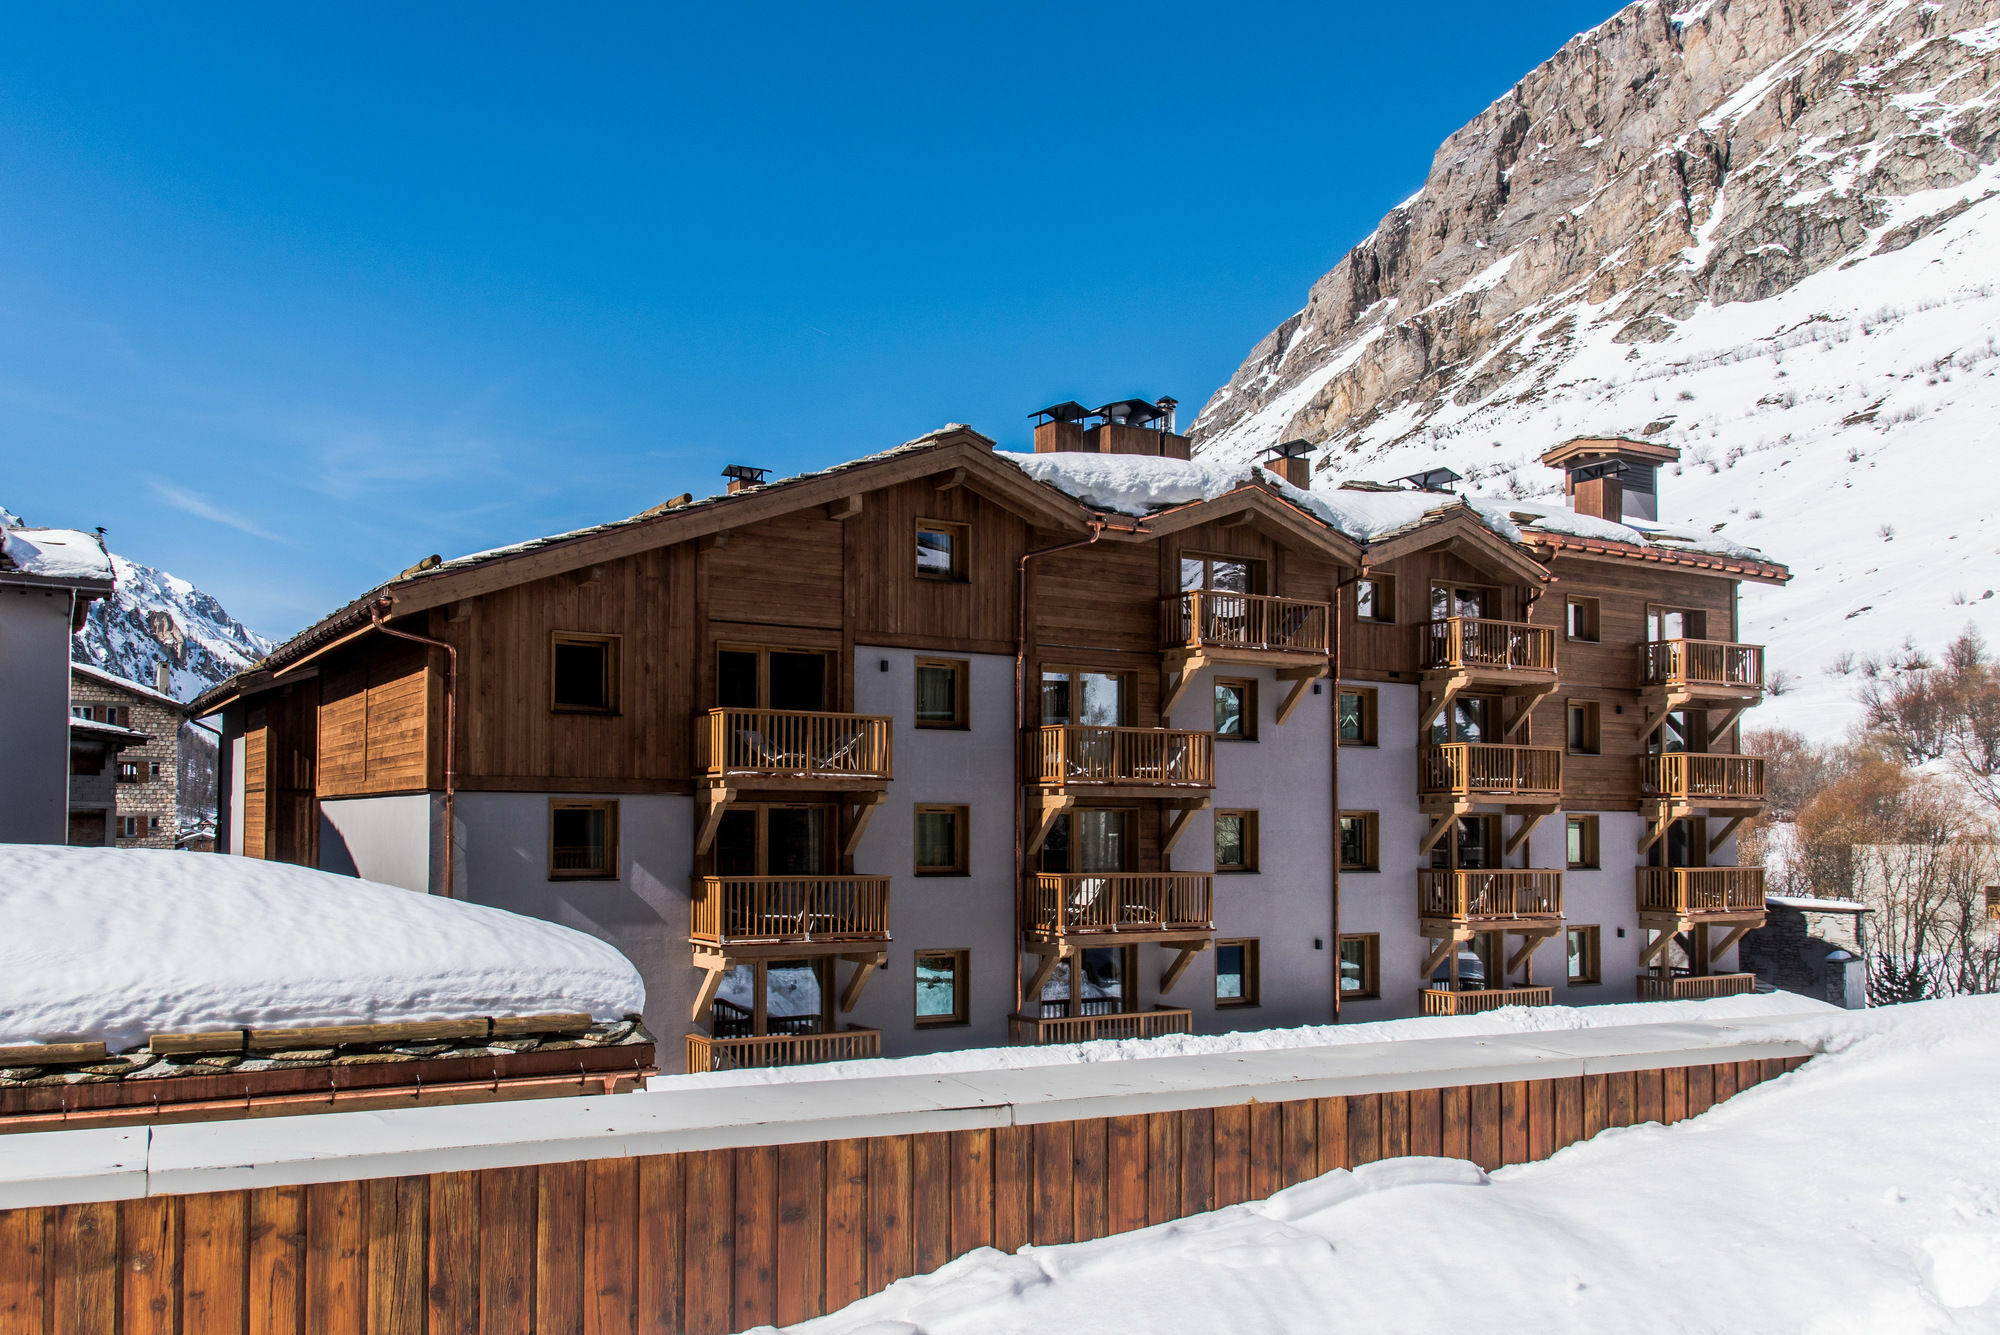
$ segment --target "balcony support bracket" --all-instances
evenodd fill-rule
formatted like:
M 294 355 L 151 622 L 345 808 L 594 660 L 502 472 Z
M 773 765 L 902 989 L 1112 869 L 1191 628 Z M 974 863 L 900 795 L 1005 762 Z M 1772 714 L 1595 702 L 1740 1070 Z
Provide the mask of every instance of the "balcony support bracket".
M 1507 963 L 1506 971 L 1510 976 L 1528 963 L 1535 950 L 1562 930 L 1559 926 L 1547 926 L 1520 932 L 1523 943 Z M 1532 985 L 1531 973 L 1525 985 Z
M 1454 926 L 1433 950 L 1422 967 L 1420 974 L 1420 982 L 1428 983 L 1440 966 L 1444 964 L 1459 944 L 1471 940 L 1474 934 L 1470 928 Z
M 1517 809 L 1521 824 L 1505 845 L 1505 855 L 1511 856 L 1526 843 L 1533 830 L 1549 815 L 1553 813 L 1554 807 L 1534 807 Z
M 1434 693 L 1434 699 L 1421 718 L 1417 731 L 1419 739 L 1426 737 L 1435 722 L 1445 714 L 1459 693 L 1471 684 L 1471 677 L 1461 672 L 1447 676 L 1440 677 L 1435 674 L 1427 674 L 1423 686 Z
M 1648 823 L 1637 850 L 1640 855 L 1645 855 L 1666 833 L 1677 820 L 1688 818 L 1694 814 L 1694 807 L 1686 805 L 1677 805 L 1669 801 L 1661 800 L 1648 804 L 1649 810 L 1644 813 Z
M 1036 797 L 1038 809 L 1034 826 L 1029 830 L 1025 851 L 1026 855 L 1032 857 L 1040 851 L 1057 818 L 1076 803 L 1075 797 L 1061 794 L 1041 794 Z
M 1194 940 L 1162 943 L 1179 951 L 1162 975 L 1159 986 L 1160 993 L 1164 995 L 1172 990 L 1196 955 L 1208 950 L 1213 942 L 1208 937 Z
M 1717 962 L 1725 953 L 1736 945 L 1756 924 L 1741 923 L 1730 927 L 1726 935 L 1719 941 L 1711 941 L 1707 950 L 1709 968 L 1714 970 Z
M 875 812 L 885 802 L 886 792 L 876 790 L 855 795 L 849 806 L 847 833 L 843 845 L 843 856 L 850 858 L 854 856 L 859 843 Z
M 737 790 L 724 784 L 708 783 L 698 789 L 697 794 L 701 809 L 695 848 L 696 855 L 706 854 L 711 847 L 725 809 L 737 796 Z
M 1540 701 L 1556 691 L 1558 683 L 1551 681 L 1545 684 L 1512 688 L 1505 692 L 1505 698 L 1517 701 L 1514 714 L 1504 727 L 1503 739 L 1511 740 L 1529 720 L 1535 707 Z
M 1073 947 L 1067 942 L 1038 943 L 1030 944 L 1029 949 L 1040 957 L 1033 974 L 1025 985 L 1023 1003 L 1028 998 L 1039 998 L 1044 987 L 1059 962 L 1073 952 Z
M 694 963 L 705 971 L 692 1007 L 691 1020 L 696 1023 L 703 1022 L 718 993 L 721 984 L 731 970 L 732 963 L 727 957 L 700 951 L 694 953 Z
M 1276 719 L 1279 726 L 1283 726 L 1297 707 L 1308 688 L 1313 682 L 1327 675 L 1327 666 L 1323 663 L 1277 670 L 1277 680 L 1290 681 L 1292 686 L 1277 710 Z
M 1163 858 L 1171 853 L 1185 831 L 1191 816 L 1197 811 L 1207 809 L 1211 804 L 1211 799 L 1207 796 L 1196 798 L 1171 799 L 1163 804 L 1170 812 L 1161 840 L 1160 854 Z
M 854 1011 L 867 982 L 875 970 L 886 965 L 887 952 L 874 952 L 863 954 L 847 954 L 840 957 L 856 966 L 839 998 L 839 1009 L 842 1014 Z
M 1452 828 L 1458 817 L 1474 810 L 1470 802 L 1458 802 L 1445 809 L 1432 813 L 1433 823 L 1420 844 L 1419 856 L 1427 856 Z
M 1718 851 L 1722 846 L 1749 817 L 1749 813 L 1739 813 L 1730 817 L 1719 832 L 1711 838 L 1708 851 L 1712 854 Z
M 1658 936 L 1647 945 L 1640 958 L 1640 968 L 1653 967 L 1654 961 L 1663 958 L 1665 952 L 1676 936 L 1685 931 L 1691 930 L 1691 925 L 1684 920 L 1674 927 L 1661 926 L 1657 928 Z
M 1159 714 L 1163 720 L 1169 717 L 1198 672 L 1212 664 L 1206 655 L 1196 651 L 1169 656 L 1162 671 L 1161 699 Z
M 857 493 L 839 499 L 827 505 L 827 515 L 830 520 L 843 521 L 860 515 L 863 509 L 863 493 Z

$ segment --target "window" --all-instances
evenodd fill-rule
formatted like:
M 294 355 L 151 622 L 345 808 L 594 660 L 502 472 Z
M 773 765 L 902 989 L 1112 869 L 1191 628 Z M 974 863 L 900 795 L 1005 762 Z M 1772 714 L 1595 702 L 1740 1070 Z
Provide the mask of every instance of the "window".
M 1390 576 L 1374 576 L 1357 580 L 1355 587 L 1355 616 L 1358 621 L 1388 624 L 1395 622 L 1394 578 Z
M 152 816 L 148 818 L 148 831 L 152 834 L 158 834 L 160 827 L 160 817 L 156 816 Z
M 552 633 L 551 705 L 554 712 L 614 712 L 617 705 L 617 637 L 557 631 Z
M 1573 926 L 1567 929 L 1567 980 L 1570 985 L 1586 985 L 1600 983 L 1599 927 L 1592 926 Z
M 1128 996 L 1127 980 L 1136 977 L 1137 947 L 1087 948 L 1059 962 L 1051 972 L 1037 1000 L 1040 1018 L 1080 1015 L 1130 1014 L 1137 999 Z
M 126 706 L 99 706 L 101 720 L 115 726 L 124 727 L 130 727 L 130 708 Z
M 150 763 L 150 777 L 153 779 L 159 779 L 162 775 L 162 763 L 158 761 L 154 761 Z
M 1258 1004 L 1258 943 L 1254 938 L 1217 942 L 1215 997 L 1217 1006 L 1254 1006 Z
M 920 951 L 915 955 L 915 1024 L 920 1027 L 967 1024 L 969 951 L 960 950 Z
M 1372 688 L 1344 687 L 1339 694 L 1339 711 L 1340 740 L 1342 745 L 1373 746 L 1378 744 L 1377 713 L 1378 692 Z
M 1594 755 L 1600 753 L 1600 710 L 1597 701 L 1571 701 L 1567 704 L 1567 726 L 1568 750 L 1571 754 Z
M 550 844 L 549 879 L 609 879 L 617 876 L 618 802 L 556 799 L 550 802 Z
M 1125 675 L 1045 667 L 1041 675 L 1043 726 L 1070 724 L 1111 727 L 1123 725 L 1129 716 L 1129 678 Z
M 1569 640 L 1585 642 L 1598 642 L 1600 638 L 1600 604 L 1597 598 L 1571 597 L 1567 603 L 1567 631 Z
M 820 712 L 830 708 L 828 685 L 830 676 L 828 655 L 820 651 L 771 648 L 760 646 L 725 646 L 718 649 L 716 698 L 719 708 Z
M 1599 824 L 1597 815 L 1572 815 L 1567 818 L 1567 866 L 1572 869 L 1590 869 L 1599 867 Z
M 915 545 L 915 573 L 919 578 L 947 582 L 962 582 L 966 580 L 966 552 L 968 544 L 968 527 L 962 524 L 924 520 L 917 523 Z
M 1432 848 L 1431 864 L 1434 869 L 1476 870 L 1501 867 L 1501 827 L 1499 817 L 1492 815 L 1464 815 L 1456 818 L 1450 832 Z
M 95 708 L 90 705 L 76 705 L 71 707 L 73 717 L 86 721 L 95 721 Z
M 1647 640 L 1652 641 L 1679 639 L 1706 639 L 1706 613 L 1698 610 L 1668 608 L 1650 604 L 1647 610 Z
M 1339 939 L 1339 971 L 1341 996 L 1343 1000 L 1372 998 L 1380 995 L 1379 976 L 1379 936 L 1375 934 L 1342 935 Z
M 1256 872 L 1258 864 L 1258 832 L 1256 811 L 1217 811 L 1214 821 L 1215 841 L 1215 868 L 1217 872 Z
M 921 805 L 915 808 L 915 871 L 917 875 L 938 876 L 969 875 L 968 841 L 969 810 L 966 806 Z
M 1218 679 L 1215 684 L 1214 733 L 1219 738 L 1254 741 L 1256 734 L 1256 693 L 1254 681 L 1239 679 Z
M 1990 920 L 2000 921 L 2000 887 L 1985 887 L 1985 896 L 1986 917 Z
M 1350 811 L 1339 814 L 1341 870 L 1373 871 L 1379 869 L 1379 814 L 1375 812 Z
M 1432 744 L 1485 743 L 1495 740 L 1495 730 L 1492 725 L 1500 714 L 1498 698 L 1461 695 L 1455 697 L 1450 707 L 1433 722 L 1430 740 Z
M 131 816 L 118 818 L 119 836 L 126 838 L 135 838 L 139 836 L 139 818 Z
M 1205 590 L 1241 594 L 1254 594 L 1257 590 L 1258 563 L 1239 558 L 1185 555 L 1180 559 L 1181 587 L 1182 591 Z
M 723 977 L 711 1008 L 710 1027 L 715 1038 L 740 1038 L 763 1034 L 806 1035 L 829 1031 L 832 1017 L 831 961 L 825 959 L 757 960 L 736 965 Z
M 1442 620 L 1453 617 L 1468 618 L 1485 618 L 1493 616 L 1494 590 L 1477 586 L 1433 585 L 1431 592 L 1431 620 Z
M 1041 849 L 1039 870 L 1048 873 L 1086 873 L 1129 871 L 1134 842 L 1131 834 L 1137 823 L 1137 812 L 1129 808 L 1096 808 L 1078 807 L 1060 814 L 1052 824 Z
M 915 720 L 918 727 L 963 730 L 969 726 L 969 687 L 970 665 L 968 661 L 944 659 L 917 659 L 915 666 L 916 688 Z
M 812 877 L 835 872 L 837 810 L 830 805 L 732 802 L 725 810 L 717 826 L 713 849 L 713 871 L 718 877 L 782 876 Z
M 120 761 L 118 764 L 117 781 L 121 783 L 132 783 L 141 782 L 142 774 L 140 762 L 134 761 Z

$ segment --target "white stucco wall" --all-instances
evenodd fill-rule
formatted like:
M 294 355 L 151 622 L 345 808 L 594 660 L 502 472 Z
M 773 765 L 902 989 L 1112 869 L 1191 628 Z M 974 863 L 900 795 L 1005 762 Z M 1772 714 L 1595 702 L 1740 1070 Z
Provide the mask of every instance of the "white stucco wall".
M 0 587 L 0 759 L 0 842 L 61 844 L 66 841 L 69 788 L 70 620 L 73 594 L 67 589 Z
M 319 862 L 321 869 L 424 893 L 432 890 L 432 796 L 421 794 L 325 799 L 320 801 Z M 231 826 L 232 851 L 240 851 L 241 831 Z

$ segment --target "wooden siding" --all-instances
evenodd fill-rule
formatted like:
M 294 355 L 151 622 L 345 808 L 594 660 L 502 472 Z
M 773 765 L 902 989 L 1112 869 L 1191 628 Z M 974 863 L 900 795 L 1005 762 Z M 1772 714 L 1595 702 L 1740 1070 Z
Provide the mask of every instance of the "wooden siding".
M 425 660 L 429 651 L 405 641 L 389 640 L 343 655 L 323 673 L 317 718 L 318 796 L 324 798 L 416 791 L 441 785 L 434 734 L 442 727 L 441 676 Z
M 1497 620 L 1527 620 L 1529 590 L 1508 577 L 1499 576 L 1446 549 L 1425 550 L 1373 567 L 1372 575 L 1394 579 L 1395 623 L 1359 622 L 1354 615 L 1354 594 L 1351 587 L 1344 592 L 1340 616 L 1343 678 L 1358 681 L 1416 680 L 1423 668 L 1422 626 L 1431 619 L 1430 590 L 1433 583 L 1448 582 L 1489 587 L 1498 591 L 1488 615 Z
M 245 856 L 264 859 L 271 855 L 270 825 L 271 815 L 269 758 L 271 747 L 271 737 L 265 710 L 254 710 L 244 734 L 242 819 L 243 831 L 242 847 Z
M 938 487 L 949 478 L 941 475 L 867 493 L 860 513 L 844 523 L 846 614 L 855 642 L 961 653 L 1012 654 L 1015 649 L 1019 560 L 1028 548 L 1029 527 L 1012 513 L 961 486 Z M 914 567 L 914 533 L 919 519 L 965 524 L 969 530 L 964 582 L 918 579 Z
M 706 1335 L 813 1318 L 985 1245 L 1008 1251 L 1098 1238 L 1254 1199 L 1332 1170 L 1408 1154 L 1464 1157 L 1487 1169 L 1537 1160 L 1610 1127 L 1684 1118 L 1804 1062 L 1798 1058 L 1209 1108 L 1038 1125 L 804 1143 L 0 1211 L 0 1330 L 112 1335 L 144 1331 L 277 1335 L 308 1331 L 433 1332 L 507 1331 L 673 1332 Z

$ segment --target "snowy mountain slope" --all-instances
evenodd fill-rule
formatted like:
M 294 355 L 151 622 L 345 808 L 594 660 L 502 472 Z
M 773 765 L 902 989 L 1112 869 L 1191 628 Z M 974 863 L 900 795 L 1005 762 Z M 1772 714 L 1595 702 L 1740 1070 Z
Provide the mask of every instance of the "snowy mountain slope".
M 229 615 L 217 600 L 185 580 L 113 553 L 114 592 L 90 606 L 85 627 L 72 640 L 72 657 L 146 686 L 154 685 L 156 664 L 166 662 L 170 673 L 170 695 L 185 701 L 264 657 L 273 644 Z M 20 520 L 0 507 L 0 526 L 19 526 Z
M 1560 480 L 1534 458 L 1573 434 L 1633 434 L 1681 447 L 1684 460 L 1661 477 L 1662 520 L 1708 525 L 1793 567 L 1790 588 L 1745 588 L 1743 638 L 1770 643 L 1772 667 L 1797 679 L 1757 720 L 1832 735 L 1857 716 L 1843 656 L 1893 649 L 1907 637 L 1934 646 L 1970 622 L 2000 641 L 2000 523 L 1987 514 L 2000 483 L 2000 166 L 2000 2 L 1662 5 L 1645 0 L 1575 41 L 1441 148 L 1429 182 L 1316 286 L 1307 307 L 1263 342 L 1195 424 L 1197 452 L 1238 458 L 1300 435 L 1321 445 L 1316 487 L 1347 476 L 1391 478 L 1443 462 L 1486 492 L 1553 495 Z

